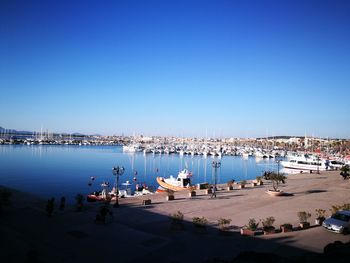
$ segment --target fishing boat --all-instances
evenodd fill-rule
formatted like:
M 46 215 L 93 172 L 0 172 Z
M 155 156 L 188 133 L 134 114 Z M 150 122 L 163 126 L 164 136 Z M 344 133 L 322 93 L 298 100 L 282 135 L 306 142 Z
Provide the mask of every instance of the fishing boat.
M 180 191 L 186 189 L 191 185 L 191 181 L 192 173 L 190 172 L 187 169 L 181 170 L 176 178 L 171 175 L 169 178 L 157 177 L 157 181 L 160 186 L 165 189 L 176 191 Z

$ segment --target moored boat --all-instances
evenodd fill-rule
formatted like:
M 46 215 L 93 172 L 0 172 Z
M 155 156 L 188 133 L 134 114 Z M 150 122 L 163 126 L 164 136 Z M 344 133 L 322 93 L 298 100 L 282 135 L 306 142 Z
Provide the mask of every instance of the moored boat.
M 160 186 L 165 189 L 176 191 L 180 191 L 186 189 L 191 185 L 191 181 L 192 173 L 190 172 L 186 169 L 185 169 L 181 171 L 180 171 L 177 177 L 170 176 L 169 178 L 157 177 L 157 181 Z
M 281 164 L 284 168 L 311 171 L 309 172 L 318 171 L 332 170 L 333 168 L 330 163 L 329 160 L 319 158 L 318 156 L 308 154 L 304 154 L 302 155 L 296 156 L 287 161 L 281 161 Z

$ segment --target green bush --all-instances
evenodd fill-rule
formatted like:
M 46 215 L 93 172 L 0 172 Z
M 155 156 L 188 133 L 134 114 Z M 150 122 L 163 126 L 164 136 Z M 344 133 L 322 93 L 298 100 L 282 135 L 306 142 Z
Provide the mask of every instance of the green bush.
M 316 218 L 319 219 L 324 219 L 326 216 L 326 210 L 322 209 L 317 209 L 315 210 L 316 214 Z
M 172 224 L 182 224 L 183 219 L 184 217 L 183 213 L 182 213 L 179 211 L 178 211 L 174 213 L 169 215 L 170 218 L 172 222 Z
M 202 217 L 193 217 L 192 220 L 193 224 L 197 227 L 200 227 L 205 228 L 208 223 L 208 220 L 206 218 Z
M 258 223 L 254 218 L 250 218 L 248 222 L 248 225 L 246 225 L 246 228 L 253 231 L 256 231 L 259 225 L 259 221 Z
M 309 218 L 311 217 L 311 214 L 309 212 L 301 211 L 297 213 L 299 220 L 300 223 L 307 223 Z
M 268 217 L 264 220 L 262 220 L 262 224 L 264 228 L 273 228 L 273 225 L 275 221 L 275 218 L 271 216 L 269 217 Z
M 224 231 L 228 230 L 229 226 L 230 222 L 231 224 L 231 219 L 220 218 L 218 221 L 218 223 L 220 230 Z

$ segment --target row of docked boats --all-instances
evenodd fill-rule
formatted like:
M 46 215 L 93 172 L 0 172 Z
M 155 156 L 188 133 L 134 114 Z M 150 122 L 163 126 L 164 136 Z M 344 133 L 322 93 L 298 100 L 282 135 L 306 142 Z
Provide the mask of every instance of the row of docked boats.
M 177 145 L 143 145 L 140 143 L 134 143 L 123 146 L 123 152 L 129 153 L 160 154 L 178 154 L 181 156 L 187 155 L 192 156 L 200 155 L 205 157 L 208 156 L 212 156 L 221 157 L 225 155 L 228 156 L 240 156 L 247 157 L 266 158 L 285 157 L 286 151 L 278 149 L 278 148 L 271 150 L 260 148 L 252 147 L 220 145 L 216 145 L 216 146 L 204 144 L 202 145 L 185 145 L 181 144 Z

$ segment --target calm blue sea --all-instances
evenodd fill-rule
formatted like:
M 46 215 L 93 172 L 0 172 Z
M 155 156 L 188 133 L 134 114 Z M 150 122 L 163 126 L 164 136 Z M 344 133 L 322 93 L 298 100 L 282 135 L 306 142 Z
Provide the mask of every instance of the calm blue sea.
M 100 184 L 104 181 L 108 181 L 112 185 L 116 181 L 112 173 L 112 166 L 125 166 L 125 172 L 120 178 L 120 183 L 127 181 L 134 183 L 133 178 L 136 177 L 136 183 L 145 183 L 149 186 L 158 187 L 156 180 L 157 176 L 169 177 L 171 175 L 176 176 L 181 169 L 188 168 L 193 174 L 192 183 L 211 182 L 213 177 L 212 164 L 213 160 L 221 162 L 221 167 L 218 171 L 218 183 L 225 183 L 231 179 L 239 180 L 248 179 L 253 179 L 265 170 L 276 170 L 277 166 L 273 159 L 269 160 L 256 159 L 252 157 L 246 159 L 236 156 L 225 156 L 220 159 L 210 157 L 204 158 L 200 156 L 180 156 L 176 154 L 166 155 L 158 155 L 138 153 L 132 154 L 122 152 L 122 148 L 118 146 L 91 146 L 43 145 L 0 145 L 0 184 L 20 190 L 32 193 L 45 198 L 66 196 L 67 200 L 72 201 L 77 193 L 87 194 L 95 190 L 101 190 Z M 91 176 L 96 177 L 91 186 L 87 185 Z

